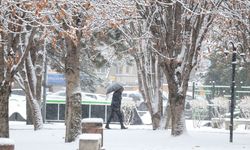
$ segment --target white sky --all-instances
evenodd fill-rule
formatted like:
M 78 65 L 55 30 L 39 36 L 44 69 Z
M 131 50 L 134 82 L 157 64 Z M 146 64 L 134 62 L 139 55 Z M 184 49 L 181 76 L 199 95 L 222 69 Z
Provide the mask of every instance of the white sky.
M 188 130 L 186 134 L 180 137 L 170 137 L 170 130 L 151 130 L 151 125 L 142 125 L 136 126 L 130 125 L 128 130 L 120 130 L 119 124 L 110 124 L 111 130 L 104 130 L 104 146 L 106 150 L 169 150 L 167 149 L 176 150 L 242 150 L 246 150 L 250 149 L 250 129 L 246 131 L 242 125 L 234 131 L 234 139 L 233 143 L 229 143 L 229 131 L 224 129 L 214 129 L 210 127 L 206 127 L 194 128 L 192 121 L 187 121 Z M 28 126 L 23 122 L 10 122 L 10 136 L 11 140 L 14 140 L 15 146 L 15 150 L 74 150 L 78 149 L 78 141 L 71 143 L 64 143 L 65 127 L 63 123 L 55 123 L 45 124 L 43 130 L 37 131 L 33 131 L 33 126 Z

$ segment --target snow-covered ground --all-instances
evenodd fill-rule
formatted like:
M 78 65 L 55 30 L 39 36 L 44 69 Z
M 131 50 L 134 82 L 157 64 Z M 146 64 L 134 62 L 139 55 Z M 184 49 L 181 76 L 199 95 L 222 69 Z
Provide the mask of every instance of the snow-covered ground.
M 192 121 L 187 121 L 187 126 L 188 130 L 186 134 L 182 136 L 178 137 L 174 137 L 170 136 L 170 130 L 152 130 L 150 125 L 139 125 L 135 126 L 131 125 L 128 130 L 120 130 L 118 125 L 114 124 L 110 124 L 111 130 L 104 130 L 104 146 L 106 150 L 175 150 L 242 150 L 250 150 L 250 130 L 246 130 L 241 126 L 234 131 L 234 139 L 233 143 L 229 143 L 229 131 L 224 129 L 215 129 L 208 127 L 193 128 L 193 124 Z M 51 123 L 45 124 L 44 129 L 39 131 L 33 131 L 33 126 L 28 126 L 23 122 L 10 122 L 10 138 L 14 140 L 15 146 L 15 150 L 77 150 L 79 146 L 78 145 L 78 141 L 70 143 L 64 143 L 65 127 L 63 123 Z

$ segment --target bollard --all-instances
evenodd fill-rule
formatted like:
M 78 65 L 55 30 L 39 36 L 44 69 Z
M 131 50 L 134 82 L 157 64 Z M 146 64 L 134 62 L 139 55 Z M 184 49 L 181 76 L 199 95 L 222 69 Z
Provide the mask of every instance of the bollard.
M 14 141 L 8 138 L 0 138 L 0 150 L 14 150 Z
M 101 134 L 101 146 L 103 146 L 103 119 L 101 118 L 84 118 L 86 119 L 82 119 L 82 133 L 94 133 Z
M 92 134 L 88 133 L 86 134 L 81 134 L 79 138 L 79 150 L 101 150 L 101 134 Z

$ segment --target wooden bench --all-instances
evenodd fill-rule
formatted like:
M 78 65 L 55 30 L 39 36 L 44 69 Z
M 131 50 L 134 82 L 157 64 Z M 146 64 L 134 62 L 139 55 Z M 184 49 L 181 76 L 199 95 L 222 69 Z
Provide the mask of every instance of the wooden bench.
M 245 129 L 249 129 L 250 127 L 250 119 L 242 119 L 244 118 L 236 119 L 234 117 L 233 123 L 234 125 L 233 129 L 235 129 L 239 126 L 237 125 L 244 124 L 245 125 Z M 228 130 L 229 130 L 230 122 L 230 118 L 226 118 L 225 121 L 225 129 Z
M 81 134 L 79 137 L 79 150 L 101 150 L 101 134 L 95 134 L 87 133 L 85 134 Z
M 0 138 L 0 150 L 14 150 L 14 141 L 8 138 Z

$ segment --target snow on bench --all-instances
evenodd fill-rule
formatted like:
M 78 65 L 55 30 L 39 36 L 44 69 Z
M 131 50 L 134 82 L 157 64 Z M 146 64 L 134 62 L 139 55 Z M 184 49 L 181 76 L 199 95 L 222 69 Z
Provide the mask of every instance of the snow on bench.
M 245 129 L 248 129 L 250 125 L 250 119 L 245 119 L 241 118 L 239 119 L 234 119 L 233 122 L 234 127 L 232 128 L 234 129 L 238 127 L 238 125 L 243 124 L 245 125 Z M 230 122 L 230 118 L 226 118 L 225 121 L 225 129 L 228 130 L 229 130 Z
M 0 150 L 14 150 L 14 141 L 8 138 L 0 138 Z
M 213 128 L 222 128 L 225 123 L 225 129 L 228 130 L 229 130 L 230 122 L 230 118 L 212 118 L 211 120 L 211 124 Z M 238 119 L 234 118 L 233 122 L 234 126 L 233 129 L 235 129 L 239 126 L 237 125 L 243 124 L 245 125 L 245 129 L 246 129 L 250 128 L 250 119 L 244 119 L 242 118 Z
M 81 134 L 79 137 L 79 150 L 101 150 L 101 134 L 97 134 L 85 133 L 86 134 Z

